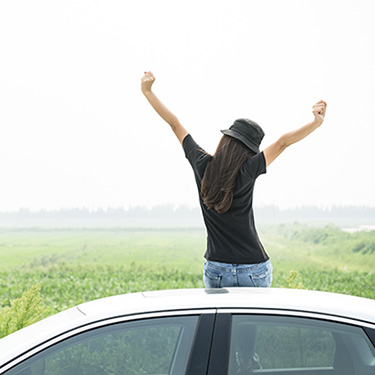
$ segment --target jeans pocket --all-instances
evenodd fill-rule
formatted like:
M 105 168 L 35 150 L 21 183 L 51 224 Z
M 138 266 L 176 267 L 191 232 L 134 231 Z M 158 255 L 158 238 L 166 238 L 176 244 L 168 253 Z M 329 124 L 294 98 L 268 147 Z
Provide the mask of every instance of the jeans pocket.
M 218 272 L 216 270 L 212 269 L 206 264 L 205 263 L 204 272 L 204 278 L 203 276 L 205 287 L 208 288 L 220 288 L 221 278 L 222 280 L 222 275 Z
M 269 260 L 268 262 L 263 263 L 258 267 L 255 269 L 250 273 L 250 277 L 255 287 L 270 287 L 272 282 L 272 274 L 273 268 Z

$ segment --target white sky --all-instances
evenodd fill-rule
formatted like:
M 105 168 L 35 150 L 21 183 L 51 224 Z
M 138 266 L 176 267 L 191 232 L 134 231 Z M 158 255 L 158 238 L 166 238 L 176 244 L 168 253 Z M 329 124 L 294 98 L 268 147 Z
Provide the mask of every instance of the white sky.
M 165 204 L 197 206 L 198 200 L 193 174 L 180 146 L 168 126 L 153 111 L 140 91 L 140 79 L 145 69 L 153 71 L 157 79 L 153 90 L 175 114 L 202 147 L 213 153 L 221 136 L 220 129 L 228 128 L 236 118 L 247 117 L 257 121 L 266 132 L 263 149 L 287 131 L 303 125 L 312 119 L 311 106 L 321 98 L 328 102 L 326 121 L 314 134 L 286 151 L 257 182 L 254 201 L 257 206 L 275 204 L 281 207 L 349 205 L 375 206 L 374 150 L 375 122 L 375 2 L 371 0 L 321 0 L 197 1 L 53 0 L 0 0 L 0 7 L 0 211 L 15 210 L 21 207 L 33 210 L 76 207 L 90 208 Z

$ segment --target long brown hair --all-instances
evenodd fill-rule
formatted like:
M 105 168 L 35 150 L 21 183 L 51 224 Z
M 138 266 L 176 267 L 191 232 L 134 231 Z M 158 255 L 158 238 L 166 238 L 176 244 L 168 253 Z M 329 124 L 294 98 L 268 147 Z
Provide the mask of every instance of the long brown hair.
M 233 191 L 235 186 L 237 174 L 244 161 L 255 154 L 240 141 L 230 136 L 224 135 L 219 143 L 216 151 L 212 158 L 208 163 L 202 180 L 201 189 L 201 196 L 208 209 L 213 209 L 220 214 L 224 213 L 231 207 L 233 199 Z

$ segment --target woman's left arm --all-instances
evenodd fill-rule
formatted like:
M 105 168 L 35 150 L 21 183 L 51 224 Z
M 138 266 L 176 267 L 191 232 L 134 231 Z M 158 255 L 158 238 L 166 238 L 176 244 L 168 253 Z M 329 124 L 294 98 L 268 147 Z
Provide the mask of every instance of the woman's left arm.
M 155 78 L 152 72 L 145 72 L 145 73 L 141 80 L 141 86 L 142 92 L 145 96 L 148 101 L 155 110 L 171 127 L 174 133 L 182 145 L 183 139 L 189 134 L 186 130 L 181 124 L 178 119 L 158 98 L 152 91 L 152 86 L 155 80 Z

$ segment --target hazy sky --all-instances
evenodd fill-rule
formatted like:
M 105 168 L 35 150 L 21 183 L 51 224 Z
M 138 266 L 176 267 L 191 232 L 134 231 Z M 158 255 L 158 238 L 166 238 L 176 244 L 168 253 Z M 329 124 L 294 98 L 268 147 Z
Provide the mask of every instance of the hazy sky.
M 154 91 L 175 114 L 202 147 L 213 154 L 221 136 L 220 129 L 228 128 L 236 118 L 247 117 L 257 121 L 266 132 L 262 147 L 266 147 L 284 133 L 312 120 L 311 106 L 321 98 L 328 102 L 326 121 L 314 134 L 286 151 L 258 180 L 255 190 L 255 205 L 277 204 L 281 207 L 349 205 L 375 205 L 374 143 L 375 131 L 375 2 L 371 0 L 319 0 L 199 1 L 51 0 L 0 0 L 0 142 L 1 196 L 0 211 L 15 210 L 21 207 L 35 210 L 65 207 L 109 207 L 165 204 L 197 206 L 198 200 L 193 174 L 180 146 L 170 129 L 153 111 L 140 91 L 140 79 L 144 70 L 152 70 L 156 77 Z

